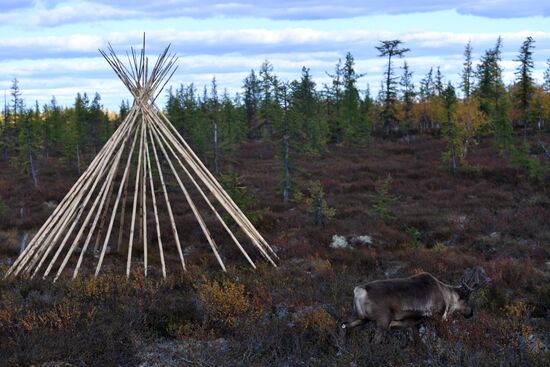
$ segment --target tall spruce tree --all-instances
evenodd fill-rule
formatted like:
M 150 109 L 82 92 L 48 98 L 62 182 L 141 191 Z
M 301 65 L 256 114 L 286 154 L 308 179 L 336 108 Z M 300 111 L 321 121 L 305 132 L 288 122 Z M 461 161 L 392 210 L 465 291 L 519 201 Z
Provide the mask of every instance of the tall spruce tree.
M 255 126 L 255 120 L 257 116 L 261 95 L 261 85 L 253 69 L 250 73 L 244 80 L 243 86 L 244 92 L 244 104 L 245 108 L 249 134 L 253 134 Z
M 433 73 L 433 66 L 426 75 L 420 82 L 420 87 L 419 94 L 420 100 L 419 102 L 421 107 L 420 110 L 420 131 L 422 132 L 426 131 L 432 127 L 433 123 L 431 116 L 430 105 L 430 101 L 435 94 L 434 88 Z
M 50 104 L 44 106 L 43 140 L 43 148 L 44 156 L 49 157 L 51 153 L 57 154 L 59 151 L 62 144 L 62 127 L 63 129 L 62 112 L 61 107 L 57 103 L 55 96 L 53 96 Z
M 103 107 L 101 103 L 101 96 L 96 92 L 87 110 L 86 116 L 87 130 L 90 142 L 88 144 L 93 157 L 95 156 L 109 135 L 107 117 L 103 111 Z
M 528 112 L 534 89 L 534 83 L 532 75 L 534 66 L 533 58 L 534 40 L 530 35 L 523 43 L 519 51 L 519 55 L 514 61 L 520 62 L 515 72 L 517 77 L 516 82 L 518 84 L 517 101 L 517 106 L 521 112 L 522 123 L 524 128 L 524 137 L 526 137 L 527 129 L 529 123 Z
M 259 114 L 261 118 L 262 131 L 268 134 L 267 138 L 271 137 L 273 131 L 279 123 L 281 116 L 278 85 L 279 85 L 279 81 L 273 70 L 273 66 L 269 61 L 265 60 L 263 64 L 261 65 L 259 73 L 259 81 L 261 88 L 261 94 L 259 108 Z
M 317 155 L 323 152 L 325 149 L 328 133 L 328 128 L 326 120 L 322 114 L 317 93 L 315 89 L 315 82 L 313 81 L 308 68 L 304 67 L 302 69 L 301 80 L 292 82 L 292 102 L 293 118 L 295 118 L 302 133 L 302 138 L 306 152 L 313 155 Z
M 24 107 L 24 102 L 21 96 L 22 94 L 19 86 L 19 82 L 17 78 L 14 78 L 12 82 L 11 91 L 10 89 L 11 100 L 12 116 L 13 123 L 16 127 L 19 116 L 23 113 Z
M 412 80 L 413 76 L 413 72 L 411 71 L 407 62 L 405 61 L 403 65 L 403 74 L 400 81 L 401 88 L 401 92 L 403 97 L 403 113 L 404 111 L 403 121 L 401 125 L 405 140 L 408 145 L 410 142 L 410 136 L 409 131 L 413 123 L 413 110 L 416 94 L 415 88 L 414 84 Z
M 470 97 L 472 91 L 474 87 L 474 77 L 473 73 L 474 73 L 473 67 L 472 50 L 471 41 L 468 41 L 465 47 L 464 52 L 464 60 L 463 67 L 461 75 L 461 81 L 460 85 L 462 89 L 463 93 L 465 99 Z
M 367 132 L 367 130 L 361 115 L 360 104 L 361 102 L 356 82 L 366 74 L 358 74 L 354 68 L 355 62 L 352 55 L 349 51 L 346 55 L 345 61 L 342 72 L 343 83 L 342 114 L 344 129 L 344 137 L 348 140 L 355 140 L 364 137 Z
M 436 72 L 434 84 L 434 90 L 436 95 L 439 96 L 443 96 L 443 93 L 445 88 L 443 79 L 444 79 L 440 69 L 440 66 L 438 66 Z
M 35 109 L 30 109 L 23 111 L 20 115 L 18 133 L 19 157 L 18 161 L 23 170 L 31 175 L 34 189 L 37 189 L 38 183 L 35 161 L 36 152 L 39 139 L 39 131 L 41 123 L 41 116 L 38 104 L 36 101 Z
M 331 86 L 326 88 L 327 90 L 327 116 L 331 134 L 331 140 L 337 143 L 342 142 L 346 134 L 341 115 L 342 111 L 341 104 L 342 106 L 343 86 L 343 72 L 342 61 L 340 58 L 335 66 L 334 74 L 327 73 L 328 76 L 332 78 Z
M 214 76 L 211 83 L 211 88 L 209 101 L 210 107 L 210 116 L 213 134 L 213 157 L 214 173 L 217 177 L 220 173 L 220 145 L 219 141 L 220 137 L 219 135 L 220 113 L 220 104 L 218 96 L 216 79 Z
M 9 142 L 10 130 L 10 111 L 8 106 L 8 102 L 6 93 L 4 90 L 4 106 L 2 124 L 2 132 L 1 136 L 2 142 L 2 159 L 7 162 L 8 159 Z
M 504 148 L 509 147 L 512 142 L 512 128 L 508 118 L 508 112 L 509 104 L 506 96 L 506 92 L 502 76 L 501 60 L 502 38 L 499 37 L 493 49 L 486 50 L 479 63 L 476 72 L 477 82 L 476 95 L 480 101 L 480 108 L 489 118 L 492 122 L 492 126 L 496 133 L 498 144 Z
M 75 163 L 79 176 L 83 168 L 84 148 L 87 142 L 86 128 L 86 124 L 88 117 L 89 100 L 86 93 L 83 94 L 77 93 L 74 106 L 69 113 L 68 123 L 66 129 L 67 144 L 65 146 L 65 156 L 71 161 Z
M 546 93 L 550 93 L 550 58 L 548 58 L 546 62 L 546 68 L 543 75 L 543 88 Z
M 292 182 L 291 177 L 292 171 L 291 166 L 293 147 L 294 142 L 299 141 L 300 137 L 299 131 L 296 127 L 297 120 L 294 108 L 292 108 L 293 98 L 292 87 L 294 86 L 286 82 L 279 84 L 278 92 L 281 108 L 282 117 L 280 121 L 280 124 L 277 129 L 277 135 L 280 139 L 282 147 L 281 158 L 283 166 L 282 189 L 282 198 L 285 203 L 290 199 L 291 189 Z
M 389 135 L 394 124 L 398 121 L 396 105 L 397 103 L 397 92 L 398 78 L 395 74 L 393 66 L 392 58 L 396 57 L 401 58 L 405 53 L 410 51 L 410 49 L 401 47 L 402 41 L 398 40 L 386 40 L 384 41 L 380 41 L 380 45 L 375 47 L 380 52 L 379 57 L 387 57 L 388 59 L 386 70 L 384 73 L 385 80 L 385 84 L 384 86 L 385 92 L 383 108 L 384 132 L 385 136 Z
M 443 131 L 447 138 L 449 152 L 448 150 L 451 173 L 456 176 L 457 168 L 457 146 L 456 141 L 458 133 L 457 131 L 457 127 L 454 123 L 454 119 L 455 107 L 457 103 L 456 91 L 451 82 L 450 81 L 442 92 L 442 96 L 444 103 L 446 115 L 445 122 L 443 126 Z

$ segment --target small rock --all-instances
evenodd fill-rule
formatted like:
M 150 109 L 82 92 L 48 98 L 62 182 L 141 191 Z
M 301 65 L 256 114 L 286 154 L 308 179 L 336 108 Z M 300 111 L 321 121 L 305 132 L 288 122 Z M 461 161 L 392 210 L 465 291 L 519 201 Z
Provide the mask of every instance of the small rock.
M 368 235 L 363 235 L 357 236 L 353 235 L 347 237 L 339 235 L 333 235 L 331 244 L 330 245 L 331 248 L 353 248 L 354 246 L 358 246 L 371 245 L 373 242 L 372 237 Z
M 344 236 L 337 235 L 333 235 L 331 244 L 330 245 L 331 248 L 347 248 L 349 247 L 349 243 L 348 242 Z
M 367 235 L 363 235 L 359 236 L 356 236 L 352 238 L 352 243 L 355 245 L 370 245 L 373 243 L 372 238 L 371 236 Z

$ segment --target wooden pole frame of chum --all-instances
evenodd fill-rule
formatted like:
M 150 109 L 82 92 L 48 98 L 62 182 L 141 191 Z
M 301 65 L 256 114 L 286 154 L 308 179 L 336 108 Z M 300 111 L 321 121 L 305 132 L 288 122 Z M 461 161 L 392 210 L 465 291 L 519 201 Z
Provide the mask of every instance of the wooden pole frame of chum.
M 222 270 L 227 271 L 220 249 L 206 223 L 204 214 L 212 214 L 250 265 L 255 269 L 256 265 L 234 232 L 237 228 L 265 260 L 275 267 L 278 257 L 276 253 L 225 191 L 160 109 L 155 105 L 155 101 L 177 69 L 177 57 L 167 46 L 150 69 L 145 51 L 145 34 L 141 50 L 132 49 L 127 55 L 128 63 L 123 63 L 109 43 L 107 51 L 98 50 L 135 98 L 131 110 L 117 129 L 6 273 L 5 278 L 21 275 L 46 277 L 54 273 L 53 281 L 57 280 L 74 257 L 73 279 L 77 277 L 82 264 L 96 261 L 94 275 L 98 275 L 110 247 L 120 252 L 126 249 L 126 277 L 131 275 L 134 245 L 142 245 L 144 275 L 147 276 L 149 259 L 153 253 L 148 252 L 148 231 L 157 242 L 162 274 L 165 279 L 167 272 L 166 251 L 173 239 L 183 271 L 187 270 L 184 252 L 185 244 L 181 241 L 176 220 L 171 203 L 175 195 L 190 208 L 206 240 Z M 166 174 L 175 180 L 180 191 L 168 191 Z M 162 208 L 170 220 L 164 223 L 158 218 Z M 191 194 L 196 192 L 200 194 L 196 200 L 204 204 L 199 207 Z M 118 233 L 113 235 L 113 226 L 118 218 Z M 125 232 L 128 237 L 127 246 L 122 246 Z M 225 217 L 219 212 L 220 207 L 227 213 Z M 162 233 L 162 226 L 170 229 Z M 129 206 L 131 213 L 125 213 Z M 109 243 L 112 237 L 115 243 Z

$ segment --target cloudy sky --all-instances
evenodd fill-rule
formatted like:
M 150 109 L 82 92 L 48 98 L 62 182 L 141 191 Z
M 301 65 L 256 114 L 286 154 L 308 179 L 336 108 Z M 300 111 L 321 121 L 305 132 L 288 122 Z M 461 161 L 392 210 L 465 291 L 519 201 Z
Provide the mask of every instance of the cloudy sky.
M 257 70 L 264 60 L 269 60 L 280 77 L 287 80 L 297 78 L 303 65 L 309 67 L 318 85 L 329 82 L 326 72 L 332 72 L 337 61 L 349 51 L 355 56 L 357 71 L 367 75 L 359 83 L 363 90 L 369 82 L 373 94 L 379 88 L 384 61 L 378 58 L 374 46 L 383 39 L 402 39 L 411 50 L 406 56 L 418 80 L 432 67 L 440 66 L 447 79 L 456 81 L 460 72 L 464 45 L 471 39 L 475 58 L 493 45 L 499 34 L 504 40 L 503 64 L 507 81 L 513 80 L 516 64 L 513 60 L 523 40 L 530 35 L 536 40 L 535 61 L 535 77 L 540 80 L 550 53 L 550 1 L 534 1 L 496 0 L 437 1 L 433 0 L 384 1 L 376 0 L 280 0 L 276 1 L 252 0 L 85 0 L 0 0 L 0 90 L 9 90 L 13 78 L 18 77 L 26 104 L 47 103 L 54 94 L 60 104 L 71 105 L 77 92 L 100 93 L 106 107 L 117 110 L 121 100 L 130 96 L 97 51 L 110 41 L 117 50 L 123 51 L 140 43 L 142 33 L 147 32 L 149 52 L 153 55 L 170 42 L 179 56 L 179 68 L 173 79 L 172 85 L 194 83 L 201 88 L 215 76 L 220 89 L 226 88 L 232 93 L 238 91 L 246 74 L 253 68 Z

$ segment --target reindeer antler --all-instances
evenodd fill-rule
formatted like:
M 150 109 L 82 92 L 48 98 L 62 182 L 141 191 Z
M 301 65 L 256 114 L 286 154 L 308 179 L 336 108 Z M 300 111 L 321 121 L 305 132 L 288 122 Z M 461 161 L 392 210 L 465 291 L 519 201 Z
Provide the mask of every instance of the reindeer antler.
M 470 292 L 483 287 L 489 283 L 491 279 L 487 275 L 482 267 L 475 267 L 467 270 L 465 276 L 461 279 L 461 284 L 464 288 Z

